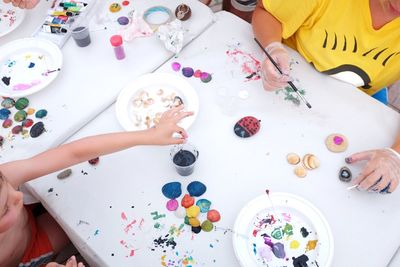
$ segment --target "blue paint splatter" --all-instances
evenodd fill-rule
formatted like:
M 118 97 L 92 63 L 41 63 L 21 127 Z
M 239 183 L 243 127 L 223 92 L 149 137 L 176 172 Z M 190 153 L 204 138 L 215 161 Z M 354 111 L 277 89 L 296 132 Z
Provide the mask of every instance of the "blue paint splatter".
M 99 229 L 97 229 L 94 234 L 94 236 L 98 235 L 99 233 Z
M 33 68 L 35 65 L 35 63 L 31 62 L 28 67 L 29 68 Z
M 253 244 L 253 251 L 256 256 L 257 253 L 256 245 L 254 242 Z

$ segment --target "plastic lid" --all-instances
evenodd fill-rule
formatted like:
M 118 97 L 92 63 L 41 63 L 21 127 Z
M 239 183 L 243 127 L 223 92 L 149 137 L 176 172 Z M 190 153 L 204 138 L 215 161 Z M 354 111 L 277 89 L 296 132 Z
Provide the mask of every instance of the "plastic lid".
M 121 35 L 113 35 L 110 39 L 111 45 L 114 46 L 118 46 L 122 45 L 123 41 Z

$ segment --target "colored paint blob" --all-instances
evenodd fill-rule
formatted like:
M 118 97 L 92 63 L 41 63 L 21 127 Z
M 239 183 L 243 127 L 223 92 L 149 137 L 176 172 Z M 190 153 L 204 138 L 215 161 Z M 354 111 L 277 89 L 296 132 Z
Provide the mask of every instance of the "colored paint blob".
M 182 69 L 182 73 L 185 77 L 189 78 L 193 76 L 194 72 L 193 68 L 189 67 L 186 67 Z
M 181 64 L 177 62 L 173 62 L 171 65 L 172 69 L 175 71 L 179 71 L 181 68 Z
M 2 81 L 5 85 L 9 86 L 10 84 L 11 77 L 2 76 L 4 77 L 2 77 Z
M 88 163 L 92 165 L 97 165 L 99 162 L 99 157 L 98 157 L 88 160 Z
M 198 216 L 200 212 L 200 208 L 198 206 L 194 205 L 190 206 L 190 207 L 186 209 L 186 215 L 190 218 L 194 218 Z
M 33 68 L 35 65 L 35 63 L 31 62 L 28 67 L 29 68 Z
M 290 247 L 292 249 L 298 249 L 300 245 L 300 244 L 297 240 L 293 240 L 292 242 L 291 240 Z
M 4 108 L 3 108 L 1 109 L 0 110 L 0 120 L 5 120 L 9 118 L 9 116 L 11 113 L 8 109 Z
M 208 232 L 212 231 L 214 227 L 212 222 L 208 220 L 205 220 L 201 225 L 202 230 L 206 232 Z
M 306 246 L 306 252 L 311 251 L 309 250 L 314 250 L 316 248 L 318 240 L 312 240 L 308 241 L 308 242 Z
M 276 239 L 279 240 L 283 238 L 283 233 L 281 228 L 279 227 L 280 228 L 276 228 L 272 231 L 271 236 Z
M 196 234 L 200 233 L 201 231 L 201 226 L 193 227 L 192 225 L 192 232 Z
M 186 207 L 184 208 L 188 208 L 191 207 L 194 203 L 194 198 L 189 195 L 190 194 L 185 194 L 181 201 L 181 206 Z
M 284 227 L 282 231 L 283 231 L 283 233 L 289 236 L 293 235 L 293 226 L 290 224 L 286 223 L 286 225 Z
M 269 246 L 265 246 L 261 248 L 258 251 L 258 255 L 263 259 L 268 262 L 272 261 L 273 255 L 271 248 Z
M 283 244 L 278 242 L 279 243 L 275 243 L 272 247 L 272 251 L 274 255 L 278 258 L 282 258 L 281 259 L 285 258 L 285 253 L 284 246 Z
M 218 222 L 221 218 L 220 213 L 216 210 L 210 210 L 207 214 L 207 219 L 212 222 Z
M 344 141 L 342 137 L 338 136 L 334 136 L 333 140 L 336 145 L 341 145 L 343 142 Z
M 302 227 L 300 230 L 303 237 L 306 238 L 309 234 L 309 233 L 305 227 Z
M 308 256 L 304 254 L 300 255 L 300 256 L 296 258 L 294 257 L 292 258 L 293 262 L 293 267 L 307 267 L 308 265 L 307 263 L 309 260 Z M 318 264 L 317 265 L 318 267 Z
M 1 148 L 4 142 L 4 139 L 1 135 L 0 138 L 0 146 Z
M 167 210 L 172 211 L 174 211 L 178 209 L 179 204 L 177 200 L 175 199 L 170 199 L 166 204 L 166 206 Z

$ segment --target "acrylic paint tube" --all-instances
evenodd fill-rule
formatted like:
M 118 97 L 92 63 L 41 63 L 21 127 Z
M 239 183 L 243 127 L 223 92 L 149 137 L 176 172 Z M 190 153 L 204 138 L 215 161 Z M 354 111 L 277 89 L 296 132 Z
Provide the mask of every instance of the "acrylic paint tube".
M 43 31 L 47 33 L 59 34 L 63 34 L 67 33 L 67 29 L 64 28 L 60 26 L 62 25 L 52 24 L 43 24 L 42 27 Z

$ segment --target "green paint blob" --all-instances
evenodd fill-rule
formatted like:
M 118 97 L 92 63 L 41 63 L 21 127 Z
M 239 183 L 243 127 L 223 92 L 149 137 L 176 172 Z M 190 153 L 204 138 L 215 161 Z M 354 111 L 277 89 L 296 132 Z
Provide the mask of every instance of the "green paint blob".
M 283 233 L 289 236 L 293 235 L 293 228 L 291 224 L 286 223 L 286 224 L 283 229 Z
M 279 228 L 276 228 L 272 231 L 271 236 L 276 239 L 279 240 L 283 238 L 283 233 L 281 227 L 277 227 Z

